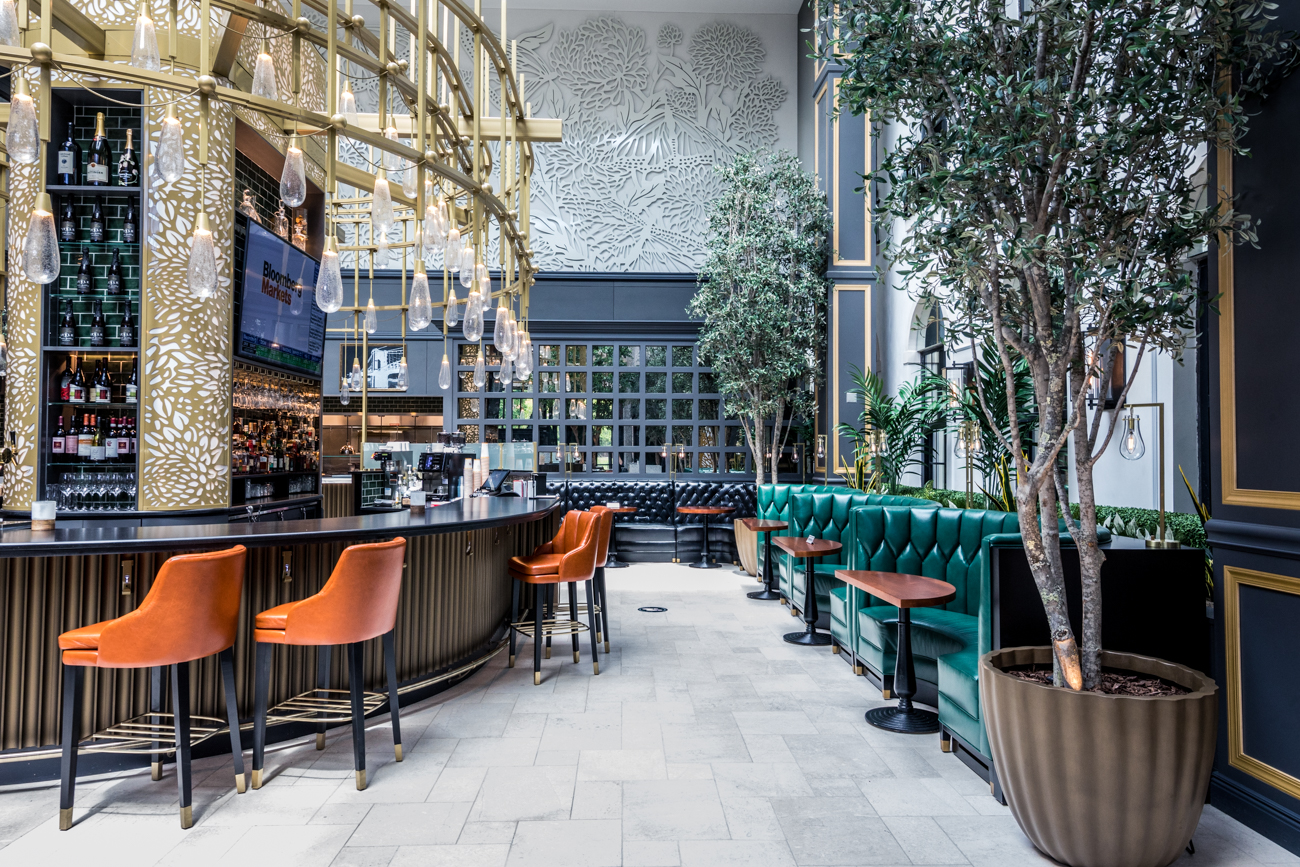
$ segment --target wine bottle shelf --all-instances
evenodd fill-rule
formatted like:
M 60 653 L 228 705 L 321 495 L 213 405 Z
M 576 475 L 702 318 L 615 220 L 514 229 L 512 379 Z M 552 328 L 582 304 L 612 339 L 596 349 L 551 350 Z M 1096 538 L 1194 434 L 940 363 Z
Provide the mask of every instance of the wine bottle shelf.
M 117 194 L 138 196 L 141 192 L 141 186 L 100 185 L 67 185 L 47 184 L 46 191 L 50 193 L 65 193 L 69 194 L 78 193 L 101 194 L 113 195 Z
M 111 403 L 93 402 L 77 402 L 52 400 L 48 401 L 49 407 L 62 407 L 66 406 L 77 407 L 84 407 L 90 409 L 125 409 L 135 411 L 138 407 L 139 403 L 119 403 L 115 402 Z
M 291 476 L 318 475 L 320 470 L 303 470 L 301 471 L 279 471 L 271 473 L 261 473 L 233 474 L 232 478 L 236 480 L 247 479 L 253 480 L 281 478 Z
M 63 352 L 67 353 L 76 352 L 80 354 L 93 356 L 104 354 L 139 354 L 139 347 L 104 346 L 106 347 L 48 345 L 41 347 L 43 351 L 52 352 Z

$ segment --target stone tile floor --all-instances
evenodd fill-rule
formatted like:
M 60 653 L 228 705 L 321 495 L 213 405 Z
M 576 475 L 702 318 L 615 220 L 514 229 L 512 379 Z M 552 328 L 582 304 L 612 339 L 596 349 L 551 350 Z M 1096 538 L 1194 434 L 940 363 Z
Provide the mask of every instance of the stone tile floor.
M 865 725 L 863 711 L 880 704 L 878 694 L 829 651 L 789 646 L 779 637 L 796 624 L 778 603 L 747 600 L 753 581 L 726 568 L 710 573 L 657 563 L 610 571 L 614 646 L 594 678 L 585 644 L 580 665 L 560 646 L 545 664 L 543 685 L 531 684 L 531 645 L 523 645 L 518 668 L 507 669 L 503 653 L 465 683 L 403 712 L 405 762 L 394 763 L 386 716 L 369 722 L 368 790 L 354 790 L 349 729 L 333 729 L 324 753 L 310 740 L 281 745 L 268 754 L 268 781 L 263 789 L 236 796 L 225 758 L 196 762 L 195 827 L 183 832 L 178 826 L 173 769 L 155 784 L 146 772 L 81 782 L 73 830 L 57 831 L 57 783 L 0 790 L 0 865 L 72 864 L 181 865 L 231 864 L 506 867 L 869 865 L 1009 865 L 1054 863 L 1037 853 L 981 780 L 938 747 L 937 736 L 893 736 Z M 1198 854 L 1178 860 L 1180 867 L 1300 864 L 1298 858 L 1209 807 L 1194 839 Z M 666 605 L 666 614 L 640 613 L 638 605 Z

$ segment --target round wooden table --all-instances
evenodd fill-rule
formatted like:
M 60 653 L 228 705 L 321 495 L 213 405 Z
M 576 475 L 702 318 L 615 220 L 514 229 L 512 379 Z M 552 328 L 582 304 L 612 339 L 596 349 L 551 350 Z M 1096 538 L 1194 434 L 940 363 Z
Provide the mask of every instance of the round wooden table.
M 710 517 L 722 515 L 734 511 L 734 507 L 702 507 L 678 506 L 676 512 L 689 515 L 699 515 L 703 517 L 704 536 L 702 554 L 699 561 L 688 564 L 691 568 L 710 569 L 719 568 L 719 564 L 711 560 L 708 531 Z
M 630 564 L 620 561 L 617 557 L 616 534 L 614 526 L 611 530 L 608 558 L 604 568 L 625 568 Z M 625 507 L 613 508 L 607 507 L 610 511 L 616 515 L 625 514 L 633 514 L 640 510 L 636 507 Z
M 818 614 L 815 587 L 815 571 L 813 567 L 813 559 L 836 553 L 843 547 L 839 542 L 822 539 L 814 539 L 810 542 L 804 538 L 790 537 L 778 537 L 775 541 L 778 547 L 795 557 L 805 561 L 805 585 L 804 618 L 806 625 L 805 631 L 786 634 L 783 637 L 786 642 L 807 646 L 826 646 L 832 643 L 831 636 L 824 633 L 818 633 L 816 629 Z M 791 576 L 793 588 L 793 573 L 796 563 Z
M 874 571 L 836 570 L 835 577 L 899 608 L 896 662 L 893 687 L 900 700 L 897 707 L 878 708 L 865 712 L 866 721 L 875 727 L 899 733 L 927 734 L 941 731 L 936 713 L 915 709 L 910 701 L 916 691 L 913 659 L 910 641 L 910 608 L 941 605 L 955 598 L 956 590 L 950 583 L 922 576 Z
M 771 558 L 772 532 L 788 528 L 788 523 L 783 521 L 757 518 L 741 518 L 742 524 L 753 533 L 766 533 L 766 540 L 763 571 L 765 589 L 747 593 L 748 598 L 767 601 L 781 599 L 780 592 L 772 588 L 772 563 Z

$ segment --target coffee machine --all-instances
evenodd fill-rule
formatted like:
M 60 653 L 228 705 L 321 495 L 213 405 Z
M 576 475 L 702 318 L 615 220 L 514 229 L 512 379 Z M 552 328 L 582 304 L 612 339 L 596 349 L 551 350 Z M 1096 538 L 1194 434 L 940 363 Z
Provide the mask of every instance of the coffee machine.
M 459 496 L 463 481 L 464 467 L 466 456 L 463 452 L 464 434 L 443 432 L 438 434 L 438 442 L 431 445 L 430 450 L 421 454 L 417 466 L 422 480 L 422 487 L 428 501 L 449 501 Z

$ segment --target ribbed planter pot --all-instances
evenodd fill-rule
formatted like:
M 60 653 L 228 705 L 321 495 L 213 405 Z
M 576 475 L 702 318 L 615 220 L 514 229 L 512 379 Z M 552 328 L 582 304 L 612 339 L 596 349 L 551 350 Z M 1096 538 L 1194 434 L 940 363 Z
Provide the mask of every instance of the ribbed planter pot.
M 1217 686 L 1210 678 L 1186 667 L 1145 656 L 1103 651 L 1102 666 L 1159 677 L 1189 689 L 1188 695 L 1164 697 L 1125 697 L 1073 691 L 1029 682 L 1007 674 L 1004 669 L 1033 664 L 1052 665 L 1051 647 L 1022 647 L 996 650 L 981 657 L 980 692 L 995 767 L 1009 805 L 1022 830 L 1039 850 L 1072 867 L 1164 867 L 1178 858 L 1193 835 L 1201 815 L 1212 766 L 1217 728 Z

